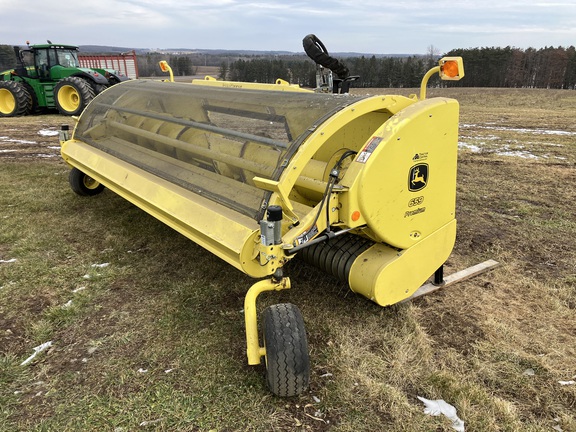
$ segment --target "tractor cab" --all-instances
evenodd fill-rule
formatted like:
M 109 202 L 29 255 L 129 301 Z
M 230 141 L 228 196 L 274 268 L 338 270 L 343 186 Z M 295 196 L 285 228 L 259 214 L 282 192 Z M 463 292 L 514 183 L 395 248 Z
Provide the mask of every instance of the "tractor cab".
M 26 50 L 20 50 L 15 46 L 15 51 L 20 61 L 20 71 L 24 72 L 24 75 L 42 80 L 50 80 L 59 79 L 65 76 L 69 76 L 71 71 L 80 68 L 80 63 L 78 57 L 78 47 L 69 45 L 65 45 L 44 44 L 42 45 L 35 45 Z

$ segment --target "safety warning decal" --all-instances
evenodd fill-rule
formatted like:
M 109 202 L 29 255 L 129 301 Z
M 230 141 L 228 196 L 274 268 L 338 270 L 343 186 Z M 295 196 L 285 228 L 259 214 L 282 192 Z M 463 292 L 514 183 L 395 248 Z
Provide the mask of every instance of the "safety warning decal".
M 362 163 L 366 163 L 369 158 L 375 150 L 382 140 L 382 138 L 380 137 L 372 137 L 371 139 L 359 154 L 356 160 L 357 162 Z

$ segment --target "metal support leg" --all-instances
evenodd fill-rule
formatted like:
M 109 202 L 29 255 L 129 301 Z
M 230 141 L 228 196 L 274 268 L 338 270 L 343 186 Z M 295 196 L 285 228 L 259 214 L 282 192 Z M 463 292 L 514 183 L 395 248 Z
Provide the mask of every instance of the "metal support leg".
M 434 279 L 433 284 L 437 286 L 440 286 L 444 284 L 443 267 L 443 265 L 438 268 L 434 274 Z
M 259 294 L 265 291 L 277 291 L 290 288 L 290 282 L 289 278 L 285 277 L 278 280 L 273 278 L 267 280 L 263 280 L 256 283 L 249 289 L 245 297 L 244 308 L 246 335 L 248 365 L 256 365 L 260 364 L 260 358 L 266 354 L 265 348 L 260 347 L 258 335 L 257 316 L 256 300 Z

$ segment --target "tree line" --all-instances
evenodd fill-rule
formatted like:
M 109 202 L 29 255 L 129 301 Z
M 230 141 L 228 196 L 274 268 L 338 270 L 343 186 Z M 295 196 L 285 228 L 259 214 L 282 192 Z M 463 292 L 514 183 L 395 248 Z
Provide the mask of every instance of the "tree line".
M 167 56 L 164 54 L 156 52 L 152 52 L 142 55 L 137 55 L 137 61 L 139 76 L 144 77 L 165 76 L 166 74 L 160 71 L 159 65 L 158 65 L 161 60 L 167 60 L 175 76 L 190 76 L 196 74 L 198 63 L 191 55 L 171 55 Z
M 441 82 L 435 77 L 430 80 L 431 86 L 448 85 L 468 87 L 498 87 L 576 89 L 576 47 L 552 47 L 520 49 L 508 46 L 504 48 L 494 47 L 455 49 L 445 55 L 450 56 L 462 56 L 464 61 L 465 77 L 461 81 Z M 196 74 L 198 66 L 205 65 L 219 66 L 219 79 L 238 81 L 273 83 L 279 78 L 306 87 L 315 87 L 315 63 L 304 55 L 262 56 L 242 56 L 206 54 L 199 53 L 166 55 L 161 53 L 153 52 L 137 56 L 140 76 L 164 76 L 157 65 L 160 60 L 168 60 L 176 76 L 188 76 Z M 439 57 L 437 53 L 429 52 L 428 54 L 402 57 L 348 57 L 340 60 L 348 66 L 351 75 L 357 75 L 361 78 L 353 83 L 354 87 L 393 88 L 409 88 L 418 87 L 422 76 L 435 65 Z M 16 60 L 12 46 L 0 45 L 0 71 L 15 68 Z
M 437 76 L 431 78 L 429 82 L 431 86 L 448 85 L 467 87 L 500 87 L 576 89 L 576 50 L 574 46 L 566 47 L 546 47 L 537 50 L 533 48 L 523 49 L 508 47 L 489 47 L 451 50 L 446 56 L 462 56 L 464 64 L 465 76 L 461 81 L 440 82 Z M 348 66 L 351 75 L 359 75 L 360 79 L 353 83 L 353 87 L 378 88 L 409 88 L 418 87 L 424 74 L 437 63 L 439 56 L 430 54 L 422 56 L 394 57 L 353 57 L 340 60 Z M 273 83 L 276 78 L 280 78 L 309 87 L 315 86 L 315 66 L 311 60 L 290 61 L 274 59 L 253 59 L 248 61 L 239 60 L 232 63 L 226 73 L 220 76 L 231 80 Z
M 447 55 L 462 56 L 464 61 L 465 77 L 461 83 L 455 84 L 470 87 L 502 87 L 572 89 L 576 89 L 576 49 L 573 45 L 567 48 L 561 47 L 547 47 L 539 49 L 529 48 L 525 50 L 509 47 L 502 48 L 481 48 L 457 49 L 452 51 Z

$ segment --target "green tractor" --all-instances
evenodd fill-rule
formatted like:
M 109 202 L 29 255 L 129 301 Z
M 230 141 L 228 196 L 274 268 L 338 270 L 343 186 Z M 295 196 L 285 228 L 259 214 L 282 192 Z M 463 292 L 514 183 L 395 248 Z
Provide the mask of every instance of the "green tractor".
M 15 45 L 14 49 L 18 62 L 16 69 L 0 72 L 0 117 L 21 116 L 36 112 L 42 109 L 57 109 L 62 115 L 79 115 L 88 104 L 96 95 L 110 86 L 129 79 L 124 75 L 111 69 L 82 68 L 79 63 L 77 46 L 58 44 L 53 44 L 48 40 L 48 44 L 30 45 L 25 50 Z

